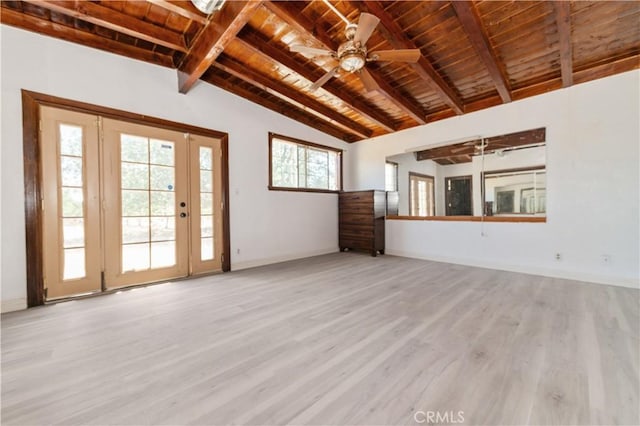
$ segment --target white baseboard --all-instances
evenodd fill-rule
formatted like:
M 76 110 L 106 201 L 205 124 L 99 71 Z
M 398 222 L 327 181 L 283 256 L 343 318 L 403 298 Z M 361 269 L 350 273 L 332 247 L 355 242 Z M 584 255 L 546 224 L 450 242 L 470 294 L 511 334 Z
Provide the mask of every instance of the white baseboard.
M 0 304 L 0 312 L 3 313 L 21 310 L 26 309 L 27 305 L 26 298 L 21 298 L 19 299 L 2 300 Z
M 384 252 L 390 255 L 434 261 L 439 262 L 463 265 L 483 268 L 500 270 L 565 279 L 599 284 L 612 285 L 616 286 L 636 289 L 640 289 L 640 281 L 639 279 L 604 276 L 573 271 L 560 270 L 545 268 L 515 265 L 505 264 L 497 262 L 490 262 L 471 259 L 467 259 L 433 256 L 428 256 L 400 250 L 394 250 L 386 249 Z
M 260 259 L 241 262 L 234 262 L 232 257 L 231 271 L 234 271 L 283 262 L 293 260 L 316 256 L 338 252 L 340 248 L 336 247 L 306 252 L 292 254 Z

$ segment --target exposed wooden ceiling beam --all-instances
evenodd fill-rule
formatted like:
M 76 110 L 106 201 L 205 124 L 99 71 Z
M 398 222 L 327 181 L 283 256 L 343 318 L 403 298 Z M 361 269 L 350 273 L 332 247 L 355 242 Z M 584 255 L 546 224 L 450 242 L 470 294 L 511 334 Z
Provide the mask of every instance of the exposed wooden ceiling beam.
M 546 128 L 539 128 L 485 138 L 484 141 L 486 148 L 485 152 L 492 152 L 498 149 L 512 148 L 536 144 L 540 144 L 546 142 Z M 474 155 L 476 150 L 475 146 L 482 143 L 482 139 L 476 139 L 445 146 L 443 146 L 419 151 L 415 152 L 417 161 L 432 160 L 469 155 Z
M 569 1 L 554 1 L 553 4 L 558 31 L 560 50 L 560 59 L 562 82 L 563 87 L 568 87 L 573 85 L 573 72 L 572 55 L 571 32 L 571 5 Z
M 291 54 L 281 48 L 272 45 L 253 32 L 249 31 L 243 31 L 235 40 L 242 43 L 245 48 L 269 58 L 293 71 L 309 81 L 313 82 L 323 76 L 324 72 L 314 72 L 294 59 Z M 336 89 L 329 84 L 325 84 L 322 88 L 336 97 L 346 104 L 346 106 L 387 131 L 391 132 L 398 130 L 392 121 L 379 112 L 351 96 L 343 90 Z
M 158 0 L 146 0 L 151 3 L 155 4 L 169 11 L 199 23 L 203 25 L 207 25 L 207 19 L 201 14 L 198 11 L 189 9 L 190 5 L 192 9 L 194 9 L 190 1 L 184 1 L 176 2 L 178 1 Z
M 510 86 L 506 77 L 506 72 L 502 64 L 490 42 L 489 38 L 476 9 L 471 1 L 463 1 L 452 1 L 451 3 L 467 36 L 479 57 L 487 69 L 504 104 L 512 101 Z
M 291 7 L 286 5 L 287 2 L 274 2 L 270 1 L 265 3 L 268 9 L 299 32 L 306 34 L 310 37 L 314 38 L 322 44 L 324 48 L 336 51 L 338 46 L 326 33 L 322 28 L 316 25 L 304 16 L 292 10 Z M 381 92 L 385 97 L 406 113 L 408 108 L 411 111 L 410 116 L 415 119 L 414 114 L 419 116 L 418 123 L 425 123 L 424 118 L 425 115 L 417 104 L 412 104 L 409 99 L 398 91 L 387 84 Z M 369 73 L 378 81 L 385 81 L 385 77 L 382 76 L 374 70 L 368 69 Z
M 408 98 L 400 96 L 396 105 L 414 120 L 420 124 L 425 124 L 427 123 L 425 114 L 420 107 L 408 101 Z M 390 86 L 385 79 L 378 74 L 371 71 L 371 69 L 367 69 L 372 78 L 376 81 L 378 87 L 377 91 L 388 98 L 397 97 L 397 91 Z
M 209 22 L 197 37 L 188 52 L 178 69 L 179 89 L 180 93 L 187 93 L 203 74 L 212 64 L 228 44 L 244 26 L 262 3 L 261 1 L 227 1 L 221 10 L 215 13 Z
M 250 101 L 258 104 L 275 112 L 283 115 L 347 142 L 354 142 L 360 139 L 354 135 L 341 130 L 305 111 L 297 108 L 288 103 L 281 104 L 269 98 L 269 93 L 265 97 L 246 88 L 239 84 L 233 84 L 227 74 L 222 71 L 212 67 L 202 77 L 203 80 Z
M 338 46 L 328 35 L 324 29 L 302 16 L 291 11 L 286 5 L 287 2 L 275 1 L 265 1 L 265 6 L 274 14 L 284 21 L 298 32 L 302 34 L 306 34 L 320 42 L 325 49 L 336 50 Z
M 182 52 L 186 52 L 187 48 L 183 36 L 166 28 L 160 27 L 93 2 L 85 1 L 77 1 L 27 0 L 35 5 L 87 22 L 149 42 Z
M 636 51 L 627 56 L 623 56 L 615 59 L 610 59 L 606 62 L 591 65 L 575 71 L 574 76 L 574 82 L 577 84 L 613 75 L 640 68 L 640 54 Z
M 307 97 L 301 94 L 294 89 L 280 82 L 276 81 L 256 72 L 228 57 L 223 55 L 219 57 L 213 66 L 224 71 L 253 85 L 292 104 L 297 107 L 313 114 L 361 138 L 367 138 L 372 136 L 373 132 L 364 126 L 338 113 L 315 100 Z
M 443 101 L 453 109 L 456 113 L 460 115 L 464 113 L 464 106 L 460 98 L 433 67 L 429 61 L 422 55 L 418 62 L 413 64 L 409 64 L 414 71 L 438 94 Z M 417 49 L 417 45 L 404 34 L 404 30 L 397 24 L 391 15 L 387 12 L 379 1 L 366 1 L 361 3 L 368 12 L 373 14 L 379 18 L 387 35 L 388 40 L 394 48 L 401 49 Z
M 129 57 L 137 60 L 141 60 L 167 67 L 174 68 L 173 59 L 169 56 L 161 54 L 137 47 L 124 44 L 107 38 L 66 26 L 30 15 L 18 12 L 2 6 L 0 15 L 2 23 L 75 43 L 80 43 L 86 46 L 107 51 Z
M 415 153 L 417 161 L 432 160 L 446 159 L 453 156 L 473 155 L 475 153 L 475 149 L 474 145 L 463 145 L 467 143 L 480 143 L 479 139 L 478 141 L 471 141 L 448 146 L 441 147 L 424 150 L 419 151 Z

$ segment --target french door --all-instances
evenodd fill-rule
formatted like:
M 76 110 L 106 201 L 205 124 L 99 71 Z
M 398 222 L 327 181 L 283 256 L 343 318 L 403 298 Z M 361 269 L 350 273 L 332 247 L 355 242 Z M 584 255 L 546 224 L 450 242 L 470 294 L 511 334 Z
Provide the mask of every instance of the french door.
M 51 299 L 164 280 L 220 270 L 222 265 L 221 163 L 220 140 L 48 107 L 41 107 L 42 131 L 41 137 L 43 204 L 44 279 L 47 299 Z

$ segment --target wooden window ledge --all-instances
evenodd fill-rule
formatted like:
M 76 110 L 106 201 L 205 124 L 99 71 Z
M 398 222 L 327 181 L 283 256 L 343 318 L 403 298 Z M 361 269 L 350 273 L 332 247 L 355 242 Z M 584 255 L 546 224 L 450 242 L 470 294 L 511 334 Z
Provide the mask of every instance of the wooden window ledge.
M 484 219 L 480 216 L 410 216 L 388 215 L 385 219 L 392 220 L 401 220 L 424 221 L 447 221 L 470 222 L 480 222 L 513 223 L 546 223 L 546 217 L 526 216 L 485 216 Z

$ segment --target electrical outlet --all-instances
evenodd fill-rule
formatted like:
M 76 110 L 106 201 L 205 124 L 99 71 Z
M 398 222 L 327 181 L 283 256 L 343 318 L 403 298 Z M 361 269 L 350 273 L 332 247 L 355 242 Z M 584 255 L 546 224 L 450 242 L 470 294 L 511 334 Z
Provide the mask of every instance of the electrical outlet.
M 559 261 L 562 259 L 561 253 L 557 253 L 555 254 L 555 258 L 558 262 Z
M 238 254 L 239 255 L 240 253 L 240 249 L 238 248 L 236 252 L 236 254 Z
M 611 260 L 610 255 L 606 254 L 602 254 L 604 255 L 601 255 L 602 262 L 606 264 L 609 264 Z

